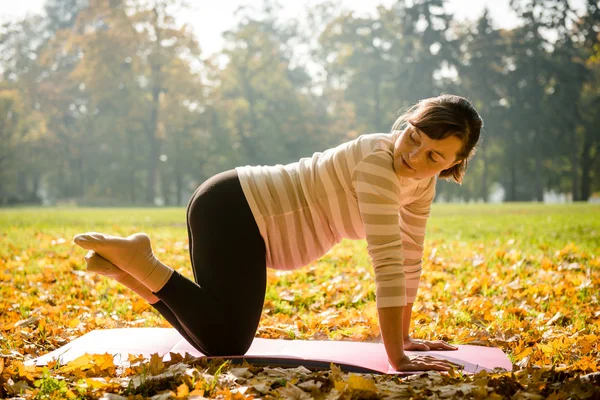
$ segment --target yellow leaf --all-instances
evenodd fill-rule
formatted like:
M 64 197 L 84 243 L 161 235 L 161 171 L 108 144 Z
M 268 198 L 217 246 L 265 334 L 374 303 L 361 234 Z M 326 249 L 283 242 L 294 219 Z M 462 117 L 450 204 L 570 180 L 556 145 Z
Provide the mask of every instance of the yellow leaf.
M 35 381 L 35 376 L 37 372 L 36 367 L 31 365 L 27 366 L 23 364 L 23 363 L 19 361 L 15 361 L 13 365 L 15 375 L 19 378 L 23 378 L 31 382 Z
M 515 356 L 516 361 L 517 360 L 520 360 L 526 357 L 532 353 L 533 352 L 533 348 L 531 347 L 527 347 L 521 352 Z
M 372 321 L 378 321 L 378 313 L 376 304 L 372 304 L 364 309 L 363 311 L 363 315 L 367 318 Z
M 75 328 L 82 322 L 77 318 L 73 318 L 75 319 L 70 320 L 68 324 L 69 327 L 71 328 Z
M 161 357 L 156 353 L 155 353 L 151 355 L 151 357 L 149 366 L 149 370 L 152 375 L 156 375 L 162 372 L 164 368 L 164 364 Z
M 188 386 L 184 383 L 181 384 L 181 385 L 177 387 L 177 398 L 186 398 L 189 394 L 189 390 Z
M 545 257 L 544 257 L 541 262 L 541 267 L 546 270 L 551 269 L 553 268 L 553 264 L 551 260 L 549 258 Z
M 538 343 L 537 346 L 545 355 L 552 355 L 556 352 L 555 351 L 552 346 L 551 346 L 544 344 Z
M 92 389 L 106 389 L 118 387 L 119 385 L 115 383 L 106 382 L 99 379 L 104 379 L 102 378 L 87 378 L 86 377 L 85 382 L 88 387 Z
M 342 371 L 340 367 L 333 363 L 330 363 L 331 377 L 331 378 L 334 382 L 343 380 L 344 373 Z
M 136 313 L 140 313 L 142 312 L 150 309 L 149 303 L 142 298 L 138 298 L 138 299 L 132 302 L 132 311 Z
M 100 371 L 105 371 L 112 372 L 115 368 L 113 355 L 106 353 L 102 355 L 96 357 L 95 362 L 99 365 Z
M 141 355 L 137 355 L 129 354 L 128 361 L 130 364 L 134 364 L 141 361 L 144 361 L 145 359 L 146 358 Z
M 71 372 L 91 370 L 94 374 L 105 371 L 108 374 L 114 373 L 115 368 L 112 354 L 107 353 L 103 354 L 87 354 L 87 353 L 72 361 L 62 368 L 61 371 L 66 372 Z
M 354 390 L 362 390 L 377 393 L 377 388 L 374 382 L 357 375 L 350 375 L 347 382 L 350 388 Z
M 343 393 L 346 389 L 348 386 L 348 384 L 346 382 L 342 381 L 335 381 L 334 383 L 334 387 L 338 392 Z

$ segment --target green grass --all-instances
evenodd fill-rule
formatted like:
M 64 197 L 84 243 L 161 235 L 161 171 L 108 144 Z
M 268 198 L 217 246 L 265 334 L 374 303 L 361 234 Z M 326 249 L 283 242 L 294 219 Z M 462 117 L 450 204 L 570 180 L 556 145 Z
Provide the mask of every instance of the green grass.
M 597 252 L 600 247 L 600 205 L 595 205 L 582 203 L 563 205 L 544 205 L 532 203 L 512 203 L 499 205 L 476 204 L 470 205 L 434 205 L 428 227 L 428 240 L 444 239 L 468 242 L 470 244 L 481 242 L 495 242 L 509 246 L 510 239 L 518 241 L 520 251 L 527 251 L 564 246 L 570 242 L 577 243 L 578 247 L 589 252 Z
M 499 346 L 516 362 L 538 366 L 564 365 L 585 370 L 585 355 L 599 359 L 598 348 L 592 345 L 600 334 L 598 288 L 600 284 L 600 204 L 547 205 L 523 204 L 434 205 L 428 226 L 420 291 L 413 311 L 414 333 L 417 337 Z M 96 231 L 125 236 L 143 230 L 153 239 L 153 248 L 161 260 L 187 276 L 192 276 L 188 258 L 185 208 L 161 209 L 13 208 L 0 211 L 0 329 L 16 322 L 38 315 L 40 321 L 18 330 L 8 330 L 0 344 L 0 352 L 7 354 L 13 350 L 27 358 L 43 354 L 92 329 L 133 326 L 170 326 L 155 311 L 130 292 L 111 280 L 85 272 L 84 252 L 70 241 L 77 232 Z M 378 335 L 377 321 L 373 314 L 375 297 L 371 266 L 364 241 L 343 241 L 320 260 L 297 271 L 280 273 L 270 272 L 264 311 L 259 336 L 280 338 L 376 340 Z M 57 385 L 53 377 L 43 376 L 43 390 Z M 549 354 L 547 345 L 556 350 Z

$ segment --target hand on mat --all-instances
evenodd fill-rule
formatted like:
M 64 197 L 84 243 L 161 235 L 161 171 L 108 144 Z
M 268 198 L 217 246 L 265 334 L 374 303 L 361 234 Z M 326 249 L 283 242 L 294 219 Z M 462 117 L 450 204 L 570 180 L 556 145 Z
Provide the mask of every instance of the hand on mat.
M 440 340 L 432 341 L 409 338 L 404 341 L 404 350 L 417 351 L 442 350 L 458 350 L 458 347 L 449 344 L 444 341 Z
M 462 369 L 463 366 L 447 360 L 436 358 L 432 356 L 410 356 L 405 353 L 404 357 L 398 365 L 393 365 L 397 371 L 421 371 L 430 370 L 447 371 L 451 369 Z

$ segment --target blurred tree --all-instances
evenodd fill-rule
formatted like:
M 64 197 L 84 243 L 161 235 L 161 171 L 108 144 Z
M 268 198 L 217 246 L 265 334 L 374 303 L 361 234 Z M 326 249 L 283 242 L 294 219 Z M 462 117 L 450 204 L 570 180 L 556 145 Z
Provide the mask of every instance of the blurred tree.
M 100 185 L 104 190 L 105 195 L 115 190 L 114 196 L 123 198 L 123 193 L 127 193 L 127 201 L 153 204 L 158 197 L 156 189 L 161 188 L 160 197 L 167 202 L 171 199 L 181 204 L 184 174 L 181 167 L 190 161 L 191 153 L 172 155 L 170 163 L 161 162 L 169 159 L 169 155 L 164 152 L 165 144 L 171 141 L 181 142 L 177 135 L 184 134 L 188 130 L 181 130 L 179 121 L 161 116 L 167 110 L 177 115 L 177 107 L 185 108 L 184 101 L 187 105 L 202 103 L 203 95 L 191 70 L 190 64 L 198 59 L 200 52 L 198 45 L 187 28 L 178 28 L 168 10 L 178 5 L 175 1 L 164 0 L 142 5 L 134 2 L 113 3 L 97 2 L 79 19 L 78 24 L 85 27 L 74 40 L 77 46 L 85 55 L 71 78 L 82 82 L 90 93 L 95 121 L 95 143 L 104 154 L 104 163 L 108 163 L 110 178 Z M 173 166 L 180 173 L 174 186 L 167 180 L 173 175 L 168 166 L 177 161 Z M 169 187 L 176 192 L 174 199 L 169 191 Z
M 337 0 L 316 1 L 307 12 L 308 17 L 282 22 L 280 5 L 272 0 L 265 0 L 261 6 L 240 8 L 235 26 L 224 34 L 225 50 L 204 60 L 189 28 L 177 26 L 173 17 L 184 0 L 47 0 L 44 15 L 4 24 L 0 30 L 0 203 L 30 201 L 43 192 L 50 200 L 74 199 L 90 204 L 152 204 L 161 199 L 166 204 L 180 205 L 201 181 L 216 172 L 244 164 L 289 163 L 365 133 L 389 130 L 397 110 L 424 98 L 451 91 L 469 98 L 484 117 L 487 129 L 463 187 L 440 182 L 437 194 L 446 199 L 486 199 L 492 183 L 501 182 L 509 200 L 542 199 L 546 190 L 572 191 L 574 198 L 584 200 L 600 187 L 599 160 L 600 17 L 597 1 L 586 0 L 586 15 L 576 16 L 566 0 L 512 0 L 522 25 L 512 30 L 495 30 L 487 13 L 475 23 L 452 24 L 451 16 L 443 10 L 444 0 L 400 0 L 388 7 L 378 6 L 373 16 L 346 12 Z
M 155 190 L 159 179 L 158 168 L 164 141 L 169 133 L 165 129 L 164 121 L 160 114 L 162 110 L 164 98 L 163 94 L 168 95 L 170 90 L 167 86 L 167 72 L 178 59 L 186 56 L 197 57 L 199 53 L 199 48 L 190 31 L 186 29 L 178 29 L 173 16 L 169 10 L 173 7 L 180 6 L 181 2 L 177 0 L 154 0 L 148 4 L 140 2 L 135 4 L 135 13 L 132 17 L 136 30 L 140 33 L 141 45 L 141 59 L 144 63 L 145 69 L 143 75 L 148 83 L 149 98 L 147 98 L 149 110 L 149 117 L 144 130 L 149 148 L 147 164 L 146 203 L 153 203 L 155 199 Z M 167 186 L 163 178 L 163 186 Z
M 41 97 L 40 82 L 46 72 L 41 69 L 38 62 L 40 50 L 45 42 L 46 31 L 41 16 L 7 23 L 0 29 L 0 90 L 2 113 L 0 117 L 0 139 L 0 203 L 9 202 L 38 202 L 44 172 L 48 170 L 48 160 L 52 158 L 47 150 L 53 139 L 46 129 L 47 116 L 41 109 Z
M 504 148 L 506 136 L 510 134 L 503 127 L 507 118 L 506 108 L 507 104 L 504 82 L 509 71 L 504 58 L 506 51 L 506 42 L 500 31 L 493 28 L 489 12 L 485 10 L 476 25 L 466 24 L 456 28 L 457 46 L 453 46 L 451 59 L 456 60 L 454 65 L 458 73 L 458 79 L 450 85 L 451 92 L 460 93 L 469 98 L 483 118 L 487 128 L 482 133 L 476 156 L 471 162 L 468 171 L 468 175 L 462 187 L 441 184 L 438 192 L 451 198 L 470 197 L 487 201 L 491 184 L 503 180 L 504 172 L 503 165 L 509 164 L 505 158 L 507 154 Z
M 39 155 L 35 153 L 45 143 L 45 122 L 41 113 L 29 109 L 26 102 L 22 98 L 22 93 L 9 85 L 0 84 L 0 141 L 2 145 L 0 149 L 0 204 L 17 202 L 38 203 L 42 167 Z
M 294 56 L 293 40 L 297 33 L 297 27 L 293 24 L 280 24 L 277 19 L 279 7 L 276 3 L 266 2 L 260 11 L 247 7 L 238 9 L 239 21 L 235 29 L 224 32 L 225 48 L 222 54 L 227 58 L 227 63 L 219 75 L 216 89 L 219 94 L 216 98 L 221 115 L 219 119 L 230 134 L 232 148 L 236 151 L 238 163 L 259 164 L 285 163 L 294 161 L 300 156 L 314 150 L 314 142 L 323 132 L 310 131 L 308 122 L 312 105 L 307 101 L 310 79 L 304 68 L 300 66 L 292 67 L 292 60 Z
M 438 95 L 446 90 L 444 77 L 456 75 L 456 71 L 452 67 L 455 60 L 452 50 L 455 46 L 450 31 L 450 22 L 453 16 L 444 10 L 444 0 L 418 0 L 409 2 L 405 0 L 399 0 L 390 9 L 387 14 L 391 20 L 395 21 L 394 26 L 389 29 L 400 39 L 391 50 L 397 58 L 396 73 L 394 80 L 397 99 L 401 101 L 403 106 L 408 106 L 422 99 Z
M 143 102 L 145 81 L 140 72 L 143 68 L 143 63 L 140 59 L 141 40 L 123 2 L 117 7 L 109 7 L 108 3 L 94 2 L 77 20 L 77 28 L 67 39 L 71 50 L 82 53 L 81 60 L 70 76 L 70 80 L 77 83 L 82 96 L 87 97 L 87 106 L 84 118 L 87 124 L 79 133 L 81 141 L 81 150 L 85 155 L 86 161 L 81 171 L 87 186 L 85 192 L 86 202 L 93 204 L 97 202 L 117 202 L 125 200 L 134 204 L 146 200 L 139 194 L 146 185 L 140 183 L 144 176 L 147 149 L 144 138 L 144 125 L 148 114 Z
M 393 75 L 393 63 L 390 51 L 392 46 L 383 23 L 379 18 L 361 17 L 356 17 L 353 12 L 345 12 L 330 23 L 320 37 L 321 50 L 319 56 L 328 74 L 327 84 L 326 88 L 345 91 L 345 97 L 354 104 L 361 133 L 374 132 L 384 132 L 390 129 L 390 118 L 393 111 L 389 100 L 384 99 L 384 86 L 389 86 Z
M 409 3 L 401 0 L 388 9 L 383 6 L 377 7 L 377 15 L 373 17 L 366 16 L 358 17 L 352 12 L 345 12 L 329 23 L 318 41 L 323 46 L 317 57 L 327 71 L 329 84 L 346 91 L 346 98 L 354 104 L 360 129 L 364 132 L 388 132 L 394 118 L 394 111 L 408 106 L 421 99 L 437 95 L 442 89 L 441 78 L 448 64 L 447 59 L 450 55 L 446 33 L 451 16 L 444 12 L 442 0 L 421 0 Z
M 51 198 L 70 198 L 83 195 L 85 189 L 84 184 L 85 180 L 80 172 L 84 162 L 80 141 L 81 119 L 82 112 L 86 109 L 86 99 L 80 96 L 77 83 L 70 80 L 69 75 L 76 66 L 82 54 L 68 49 L 67 39 L 75 26 L 75 22 L 80 13 L 87 7 L 87 2 L 72 0 L 51 0 L 46 3 L 46 15 L 40 25 L 41 32 L 37 39 L 33 39 L 33 43 L 39 43 L 36 52 L 36 75 L 31 77 L 30 83 L 36 96 L 36 106 L 45 116 L 50 140 L 44 152 L 45 179 L 48 189 L 47 196 Z
M 167 89 L 161 105 L 163 112 L 169 118 L 163 118 L 160 128 L 168 132 L 165 139 L 162 157 L 161 180 L 162 196 L 167 204 L 176 205 L 181 205 L 188 201 L 184 196 L 188 191 L 192 191 L 207 174 L 205 169 L 208 162 L 216 163 L 214 155 L 217 149 L 217 141 L 216 136 L 222 133 L 218 130 L 211 130 L 210 115 L 207 87 L 201 80 L 200 76 L 192 71 L 188 62 L 181 58 L 175 58 L 164 70 L 164 85 Z M 197 44 L 189 47 L 195 50 L 195 57 L 200 53 Z
M 588 72 L 587 79 L 582 88 L 581 95 L 580 109 L 584 133 L 583 143 L 580 156 L 581 162 L 581 200 L 586 201 L 592 194 L 592 187 L 600 190 L 600 141 L 600 103 L 600 6 L 596 0 L 587 0 L 586 7 L 586 14 L 577 22 L 577 33 L 573 40 L 577 40 L 579 49 Z
M 579 159 L 582 152 L 584 128 L 582 100 L 583 87 L 591 77 L 590 73 L 586 67 L 584 54 L 575 41 L 575 24 L 578 18 L 570 7 L 568 2 L 557 0 L 550 4 L 556 11 L 545 25 L 555 33 L 557 37 L 553 45 L 553 60 L 551 64 L 552 72 L 551 79 L 546 87 L 544 105 L 546 112 L 546 116 L 551 123 L 550 128 L 555 130 L 554 136 L 562 146 L 555 146 L 545 151 L 545 156 L 549 158 L 563 158 L 568 168 L 568 178 L 569 184 L 558 188 L 572 193 L 574 201 L 582 200 L 580 185 L 581 165 Z M 551 174 L 557 170 L 549 170 Z
M 522 21 L 522 25 L 511 32 L 509 56 L 514 71 L 509 76 L 509 97 L 511 120 L 510 133 L 511 142 L 508 148 L 510 174 L 508 176 L 508 201 L 536 199 L 543 202 L 545 167 L 543 161 L 544 155 L 556 142 L 556 137 L 551 136 L 552 131 L 549 114 L 544 106 L 548 96 L 547 89 L 551 84 L 553 77 L 551 47 L 542 30 L 548 26 L 556 11 L 552 0 L 511 0 L 510 4 Z M 521 180 L 520 185 L 524 190 L 521 194 L 517 193 L 519 185 L 518 180 Z

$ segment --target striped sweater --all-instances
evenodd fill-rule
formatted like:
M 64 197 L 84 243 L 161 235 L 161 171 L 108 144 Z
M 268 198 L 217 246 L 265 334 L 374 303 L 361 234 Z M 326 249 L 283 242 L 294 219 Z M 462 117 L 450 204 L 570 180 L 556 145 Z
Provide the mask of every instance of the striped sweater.
M 420 279 L 425 227 L 434 195 L 436 178 L 418 179 L 400 177 L 395 174 L 393 163 L 394 143 L 400 132 L 386 134 L 368 134 L 329 150 L 287 165 L 238 167 L 237 169 L 243 191 L 255 218 L 267 249 L 267 266 L 276 269 L 296 269 L 321 257 L 343 238 L 366 239 L 368 252 L 372 260 L 376 285 L 377 308 L 401 306 L 414 302 Z

